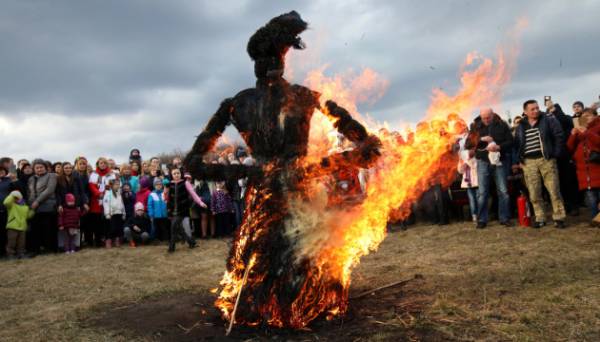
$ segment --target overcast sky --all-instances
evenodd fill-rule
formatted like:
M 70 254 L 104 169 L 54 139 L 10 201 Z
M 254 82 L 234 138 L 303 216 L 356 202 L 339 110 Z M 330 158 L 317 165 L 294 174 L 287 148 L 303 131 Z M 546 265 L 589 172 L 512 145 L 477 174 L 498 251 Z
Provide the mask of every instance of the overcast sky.
M 273 16 L 295 9 L 310 23 L 310 30 L 302 35 L 308 50 L 294 53 L 293 60 L 302 62 L 294 72 L 293 81 L 302 82 L 301 71 L 329 63 L 328 74 L 369 67 L 390 81 L 388 90 L 377 103 L 360 105 L 359 110 L 378 120 L 391 122 L 416 122 L 426 112 L 432 88 L 441 87 L 451 93 L 458 85 L 458 68 L 471 50 L 493 58 L 497 46 L 519 17 L 525 17 L 530 23 L 521 36 L 521 51 L 511 83 L 506 87 L 504 101 L 496 112 L 517 114 L 523 100 L 551 95 L 569 111 L 574 100 L 582 100 L 588 105 L 600 95 L 600 1 L 363 1 L 152 1 L 144 0 L 52 1 L 0 0 L 0 153 L 17 159 L 41 157 L 53 160 L 72 160 L 77 155 L 87 155 L 91 160 L 103 154 L 123 162 L 132 147 L 140 148 L 144 157 L 178 148 L 187 149 L 222 99 L 254 85 L 253 65 L 245 50 L 247 39 Z

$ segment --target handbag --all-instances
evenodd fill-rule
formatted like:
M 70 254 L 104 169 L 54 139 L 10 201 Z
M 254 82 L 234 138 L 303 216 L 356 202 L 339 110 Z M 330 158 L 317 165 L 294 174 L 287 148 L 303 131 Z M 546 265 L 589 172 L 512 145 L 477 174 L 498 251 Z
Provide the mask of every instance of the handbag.
M 600 152 L 596 151 L 590 151 L 588 159 L 589 162 L 594 163 L 600 163 Z
M 587 161 L 591 163 L 600 163 L 600 153 L 599 151 L 589 150 L 587 146 L 586 142 L 584 142 L 584 153 L 587 152 L 588 156 Z

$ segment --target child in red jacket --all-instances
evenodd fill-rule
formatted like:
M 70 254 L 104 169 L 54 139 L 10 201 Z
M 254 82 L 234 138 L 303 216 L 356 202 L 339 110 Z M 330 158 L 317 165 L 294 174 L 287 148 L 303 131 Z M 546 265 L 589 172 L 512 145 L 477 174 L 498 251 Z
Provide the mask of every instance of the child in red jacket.
M 76 206 L 75 197 L 73 194 L 69 193 L 65 197 L 65 201 L 66 205 L 59 215 L 59 229 L 64 238 L 64 249 L 66 254 L 70 254 L 75 252 L 75 239 L 78 235 L 80 227 L 80 219 L 82 214 L 79 207 Z

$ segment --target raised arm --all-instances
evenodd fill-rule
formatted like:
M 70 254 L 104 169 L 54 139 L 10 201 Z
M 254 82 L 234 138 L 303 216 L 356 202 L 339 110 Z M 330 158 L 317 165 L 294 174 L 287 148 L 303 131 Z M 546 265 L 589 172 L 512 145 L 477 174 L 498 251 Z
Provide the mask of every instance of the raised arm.
M 205 154 L 212 149 L 217 141 L 231 121 L 231 116 L 234 110 L 233 99 L 230 98 L 223 101 L 217 111 L 212 117 L 203 131 L 197 138 L 191 150 L 186 157 L 184 161 L 186 168 L 195 179 L 216 180 L 238 179 L 250 176 L 260 172 L 260 168 L 241 165 L 232 165 L 204 164 L 202 159 Z
M 381 142 L 377 137 L 368 133 L 364 126 L 357 121 L 353 119 L 347 110 L 339 106 L 333 101 L 330 100 L 326 102 L 325 114 L 333 120 L 333 124 L 336 129 L 348 139 L 357 145 L 354 150 L 335 154 L 323 160 L 323 166 L 330 164 L 348 164 L 364 168 L 370 167 L 380 155 Z
M 190 181 L 186 180 L 185 182 L 185 186 L 188 193 L 191 197 L 194 202 L 198 205 L 203 208 L 207 208 L 207 206 L 197 194 L 195 191 L 193 186 Z
M 201 164 L 204 154 L 211 150 L 220 136 L 222 135 L 225 129 L 231 123 L 231 115 L 234 109 L 232 99 L 228 98 L 223 101 L 215 114 L 211 118 L 202 132 L 197 138 L 191 150 L 186 157 L 183 164 L 192 172 Z

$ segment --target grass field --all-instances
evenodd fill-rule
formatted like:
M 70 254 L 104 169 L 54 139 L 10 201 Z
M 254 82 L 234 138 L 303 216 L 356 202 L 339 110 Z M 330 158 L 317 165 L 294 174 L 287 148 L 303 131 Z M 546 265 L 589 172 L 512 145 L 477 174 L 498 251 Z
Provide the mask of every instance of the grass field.
M 539 230 L 495 226 L 476 232 L 470 223 L 442 226 L 417 226 L 405 231 L 391 233 L 377 252 L 366 257 L 354 272 L 351 296 L 387 283 L 407 279 L 405 283 L 350 302 L 350 311 L 346 317 L 330 321 L 318 320 L 306 330 L 297 332 L 280 330 L 236 328 L 231 339 L 315 341 L 319 340 L 374 341 L 432 340 L 600 341 L 600 229 L 590 228 L 584 223 L 574 224 L 564 231 L 549 227 Z M 175 255 L 167 255 L 165 246 L 152 246 L 134 249 L 129 248 L 85 250 L 74 255 L 54 255 L 0 263 L 0 341 L 57 341 L 184 340 L 223 340 L 225 330 L 212 303 L 215 295 L 210 292 L 220 281 L 228 248 L 227 240 L 202 240 L 198 249 L 190 250 L 180 245 Z

